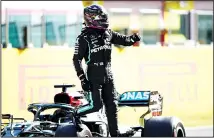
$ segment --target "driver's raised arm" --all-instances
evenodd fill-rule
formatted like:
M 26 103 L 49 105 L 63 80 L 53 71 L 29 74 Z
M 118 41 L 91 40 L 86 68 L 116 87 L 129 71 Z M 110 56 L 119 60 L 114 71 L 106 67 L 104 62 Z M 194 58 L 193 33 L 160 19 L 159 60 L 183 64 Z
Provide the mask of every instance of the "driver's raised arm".
M 131 46 L 132 45 L 138 41 L 140 41 L 141 38 L 140 37 L 138 34 L 134 34 L 129 36 L 124 35 L 117 32 L 115 32 L 111 30 L 112 38 L 111 40 L 112 44 L 127 46 Z

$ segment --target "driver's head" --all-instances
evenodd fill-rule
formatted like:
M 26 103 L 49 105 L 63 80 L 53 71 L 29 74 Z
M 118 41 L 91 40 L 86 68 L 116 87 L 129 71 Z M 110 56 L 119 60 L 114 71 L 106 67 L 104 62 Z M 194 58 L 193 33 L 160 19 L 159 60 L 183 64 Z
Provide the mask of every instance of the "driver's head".
M 89 6 L 85 8 L 84 9 L 84 24 L 87 26 L 85 27 L 100 29 L 107 29 L 109 26 L 108 16 L 107 12 L 103 6 L 97 5 L 94 4 L 94 5 Z

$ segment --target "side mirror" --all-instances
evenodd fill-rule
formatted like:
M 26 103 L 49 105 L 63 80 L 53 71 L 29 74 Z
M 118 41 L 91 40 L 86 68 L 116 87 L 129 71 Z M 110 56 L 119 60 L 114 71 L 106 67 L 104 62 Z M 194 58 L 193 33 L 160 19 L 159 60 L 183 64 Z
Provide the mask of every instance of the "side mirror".
M 2 114 L 2 119 L 11 119 L 12 115 L 10 114 Z

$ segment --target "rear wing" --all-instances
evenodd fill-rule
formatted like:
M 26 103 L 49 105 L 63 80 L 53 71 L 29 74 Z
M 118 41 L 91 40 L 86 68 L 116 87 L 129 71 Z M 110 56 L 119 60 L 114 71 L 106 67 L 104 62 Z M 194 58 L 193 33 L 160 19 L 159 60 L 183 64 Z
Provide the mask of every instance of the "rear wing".
M 120 107 L 126 106 L 135 107 L 148 107 L 150 112 L 156 111 L 158 112 L 153 112 L 161 115 L 162 114 L 163 102 L 163 98 L 158 91 L 128 91 L 126 92 L 125 92 L 119 96 L 118 105 Z

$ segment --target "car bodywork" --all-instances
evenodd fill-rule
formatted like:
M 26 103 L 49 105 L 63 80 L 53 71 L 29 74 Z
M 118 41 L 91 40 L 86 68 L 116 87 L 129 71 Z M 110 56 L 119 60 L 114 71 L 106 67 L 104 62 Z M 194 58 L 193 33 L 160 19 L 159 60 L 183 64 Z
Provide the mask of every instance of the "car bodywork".
M 55 103 L 34 103 L 29 105 L 27 110 L 33 113 L 34 117 L 32 121 L 26 123 L 26 119 L 23 123 L 19 124 L 19 129 L 16 133 L 12 133 L 15 127 L 12 120 L 4 129 L 4 136 L 10 134 L 13 136 L 49 136 L 64 136 L 65 130 L 64 126 L 69 126 L 69 132 L 72 128 L 79 137 L 91 136 L 96 137 L 108 137 L 109 133 L 107 120 L 105 116 L 105 112 L 99 112 L 97 118 L 101 118 L 97 120 L 93 120 L 89 117 L 85 116 L 78 116 L 77 110 L 81 105 L 79 100 L 85 98 L 84 92 L 78 91 L 84 96 L 73 97 L 66 93 L 66 87 L 74 87 L 74 85 L 58 85 L 54 88 L 62 88 L 62 92 L 55 95 L 54 100 Z M 171 118 L 161 117 L 162 113 L 163 105 L 163 98 L 158 91 L 128 91 L 118 95 L 118 107 L 125 107 L 127 106 L 132 107 L 144 107 L 149 108 L 139 119 L 140 126 L 130 128 L 136 132 L 139 131 L 141 132 L 141 137 L 148 136 L 154 136 L 158 135 L 163 136 L 172 136 L 177 135 L 181 131 L 183 136 L 185 136 L 185 131 L 183 125 L 180 120 L 175 118 Z M 48 109 L 52 109 L 54 108 L 58 108 L 63 111 L 66 110 L 66 115 L 64 116 L 57 117 L 57 119 L 52 119 L 56 116 L 55 112 L 51 115 L 52 114 L 41 115 L 42 112 Z M 157 133 L 151 132 L 154 129 L 158 129 L 163 127 L 163 130 L 159 131 L 155 130 Z M 152 117 L 146 119 L 145 116 L 151 113 Z M 74 134 L 69 134 L 66 136 L 74 136 Z M 159 121 L 160 122 L 158 125 L 155 123 Z M 164 128 L 168 129 L 166 132 Z M 10 117 L 11 120 L 15 119 Z M 149 130 L 145 128 L 150 128 Z M 158 128 L 154 127 L 158 126 Z M 171 128 L 170 130 L 167 128 Z

